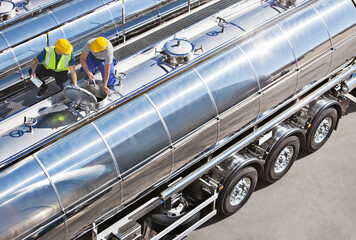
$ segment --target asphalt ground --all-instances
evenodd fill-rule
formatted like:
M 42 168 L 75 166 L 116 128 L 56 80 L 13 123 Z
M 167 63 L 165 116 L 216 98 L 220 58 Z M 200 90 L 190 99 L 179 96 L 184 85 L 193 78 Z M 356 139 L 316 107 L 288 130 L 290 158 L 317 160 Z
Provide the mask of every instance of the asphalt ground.
M 323 147 L 313 154 L 300 153 L 297 160 L 287 174 L 280 180 L 273 184 L 268 184 L 260 179 L 255 191 L 247 203 L 240 211 L 229 217 L 216 216 L 198 229 L 188 235 L 187 240 L 207 240 L 211 239 L 226 240 L 317 240 L 356 240 L 356 234 L 356 115 L 356 103 L 351 103 L 346 113 L 342 118 L 338 128 Z

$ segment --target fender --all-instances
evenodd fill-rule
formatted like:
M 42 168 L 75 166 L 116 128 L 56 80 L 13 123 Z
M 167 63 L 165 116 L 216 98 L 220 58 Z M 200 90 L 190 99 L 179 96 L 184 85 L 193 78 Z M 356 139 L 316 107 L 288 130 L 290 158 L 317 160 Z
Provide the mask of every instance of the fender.
M 311 123 L 312 125 L 315 124 L 315 120 L 322 112 L 328 108 L 333 107 L 337 110 L 338 116 L 336 124 L 334 129 L 337 130 L 337 128 L 339 121 L 342 116 L 342 107 L 340 102 L 328 96 L 323 95 L 320 99 L 316 100 L 316 102 L 312 110 L 311 112 L 310 110 Z
M 233 173 L 239 171 L 248 166 L 252 166 L 257 170 L 259 174 L 263 172 L 263 165 L 261 161 L 246 151 L 241 151 L 241 152 L 233 154 L 224 161 L 217 166 L 214 170 L 212 174 L 212 178 L 213 178 L 223 185 L 228 177 Z
M 262 142 L 260 142 L 263 137 L 259 139 L 255 145 L 255 147 L 254 151 L 261 159 L 265 159 L 275 146 L 278 146 L 280 142 L 284 140 L 286 138 L 293 135 L 298 137 L 301 143 L 301 145 L 305 144 L 306 140 L 305 132 L 300 128 L 292 123 L 288 121 L 286 121 L 279 124 L 275 127 L 268 133 L 263 136 L 268 136 L 266 135 L 271 134 L 273 135 L 266 140 Z

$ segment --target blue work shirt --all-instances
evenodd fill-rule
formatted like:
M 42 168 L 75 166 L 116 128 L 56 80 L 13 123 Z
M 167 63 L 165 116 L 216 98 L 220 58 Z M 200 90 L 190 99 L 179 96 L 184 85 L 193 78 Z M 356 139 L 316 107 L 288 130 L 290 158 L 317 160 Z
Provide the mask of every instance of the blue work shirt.
M 39 54 L 37 56 L 38 61 L 40 62 L 44 62 L 46 54 L 46 50 L 44 48 L 43 51 Z M 71 58 L 69 62 L 69 66 L 71 66 L 75 65 L 75 61 L 74 56 L 72 51 L 71 56 Z M 56 52 L 55 54 L 56 60 L 56 64 L 58 63 L 61 57 L 61 55 L 58 55 Z

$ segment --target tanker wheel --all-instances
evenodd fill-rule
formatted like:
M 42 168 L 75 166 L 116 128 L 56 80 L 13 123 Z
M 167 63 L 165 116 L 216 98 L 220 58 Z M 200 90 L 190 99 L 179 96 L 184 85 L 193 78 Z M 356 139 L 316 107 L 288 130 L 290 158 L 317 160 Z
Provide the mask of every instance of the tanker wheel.
M 273 148 L 267 158 L 266 158 L 263 178 L 268 182 L 271 183 L 275 182 L 283 177 L 289 170 L 293 164 L 299 152 L 300 146 L 300 141 L 298 137 L 294 136 L 289 136 L 281 141 L 275 146 Z
M 151 231 L 156 232 L 156 233 L 161 231 L 172 224 L 180 218 L 187 214 L 191 210 L 194 208 L 195 204 L 191 201 L 186 200 L 184 197 L 181 197 L 181 200 L 174 205 L 171 209 L 167 210 L 162 207 L 157 210 L 156 213 L 150 215 L 146 217 L 145 221 L 149 227 Z M 185 221 L 179 226 L 169 234 L 176 234 L 177 232 L 181 232 L 188 228 L 200 220 L 200 212 L 198 212 L 189 218 Z
M 228 177 L 224 184 L 224 188 L 222 190 L 219 194 L 217 201 L 217 208 L 220 213 L 226 216 L 232 215 L 240 209 L 247 202 L 254 190 L 257 184 L 258 174 L 256 169 L 252 167 L 248 167 L 241 170 L 237 169 Z
M 306 137 L 306 143 L 305 150 L 306 150 L 311 153 L 317 150 L 323 146 L 327 141 L 331 135 L 335 127 L 337 120 L 338 116 L 337 111 L 335 108 L 329 108 L 317 114 L 315 118 L 313 119 L 311 128 L 309 128 Z

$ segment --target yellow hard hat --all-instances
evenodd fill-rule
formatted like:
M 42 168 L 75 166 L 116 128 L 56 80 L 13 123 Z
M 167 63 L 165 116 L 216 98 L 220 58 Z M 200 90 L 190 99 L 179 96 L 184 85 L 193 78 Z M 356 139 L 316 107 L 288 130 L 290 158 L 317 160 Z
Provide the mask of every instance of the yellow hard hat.
M 64 39 L 59 39 L 55 44 L 55 46 L 56 50 L 64 54 L 69 54 L 73 51 L 73 47 L 69 42 L 68 40 Z
M 96 53 L 102 51 L 106 49 L 108 45 L 108 42 L 106 38 L 103 37 L 99 37 L 95 39 L 90 45 L 90 49 L 94 52 Z

